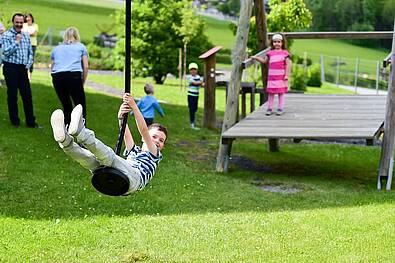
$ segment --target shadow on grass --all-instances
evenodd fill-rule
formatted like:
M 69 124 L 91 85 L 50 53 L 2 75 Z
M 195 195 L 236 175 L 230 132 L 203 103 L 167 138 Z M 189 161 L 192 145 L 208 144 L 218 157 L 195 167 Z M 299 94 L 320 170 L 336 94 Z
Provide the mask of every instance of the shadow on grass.
M 394 202 L 395 195 L 391 193 L 379 193 L 374 191 L 375 173 L 378 149 L 352 146 L 300 145 L 285 145 L 278 154 L 268 154 L 263 145 L 254 141 L 238 141 L 234 145 L 233 154 L 247 157 L 256 167 L 268 167 L 270 172 L 266 173 L 235 164 L 231 165 L 232 172 L 224 176 L 213 171 L 219 138 L 219 134 L 208 130 L 191 131 L 188 126 L 188 110 L 186 106 L 162 105 L 167 114 L 165 118 L 157 120 L 168 126 L 170 131 L 168 144 L 164 152 L 164 158 L 151 184 L 144 190 L 128 197 L 110 197 L 99 194 L 91 187 L 89 173 L 65 155 L 53 139 L 49 121 L 51 112 L 61 106 L 52 87 L 35 83 L 33 87 L 33 99 L 38 122 L 43 125 L 43 129 L 12 128 L 8 121 L 5 89 L 0 88 L 0 132 L 0 214 L 8 217 L 49 219 L 58 218 L 83 218 L 87 216 L 169 215 L 191 213 L 226 213 L 254 211 L 278 211 L 364 205 L 375 203 Z M 88 115 L 88 126 L 94 130 L 98 138 L 110 146 L 115 145 L 118 132 L 116 115 L 120 101 L 115 98 L 95 93 L 87 93 Z M 292 195 L 264 192 L 255 185 L 257 181 L 262 183 L 292 185 L 300 186 L 304 191 Z

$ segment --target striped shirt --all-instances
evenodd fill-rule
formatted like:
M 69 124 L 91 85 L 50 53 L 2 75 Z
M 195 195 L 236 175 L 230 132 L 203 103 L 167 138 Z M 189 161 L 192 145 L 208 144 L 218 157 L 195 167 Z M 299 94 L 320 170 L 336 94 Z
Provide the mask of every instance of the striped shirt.
M 188 89 L 188 95 L 193 96 L 199 96 L 199 89 L 201 85 L 194 85 L 191 83 L 196 82 L 201 82 L 201 77 L 198 75 L 193 76 L 191 75 L 187 75 Z
M 17 43 L 15 39 L 16 39 L 17 31 L 13 28 L 11 28 L 2 35 L 3 62 L 6 62 L 21 65 L 25 65 L 28 69 L 33 63 L 33 53 L 30 40 L 28 33 L 20 32 L 22 37 L 20 43 Z
M 270 50 L 267 54 L 269 61 L 268 81 L 266 90 L 268 93 L 272 93 L 276 94 L 280 93 L 284 93 L 288 91 L 288 80 L 285 80 L 284 78 L 286 74 L 286 60 L 289 56 L 288 50 Z
M 135 144 L 129 152 L 126 151 L 125 154 L 127 156 L 127 160 L 131 161 L 133 167 L 138 169 L 140 172 L 141 179 L 139 187 L 139 190 L 143 189 L 151 180 L 156 170 L 159 163 L 163 158 L 162 154 L 160 152 L 158 148 L 158 156 L 153 155 L 150 151 L 144 151 L 138 146 Z

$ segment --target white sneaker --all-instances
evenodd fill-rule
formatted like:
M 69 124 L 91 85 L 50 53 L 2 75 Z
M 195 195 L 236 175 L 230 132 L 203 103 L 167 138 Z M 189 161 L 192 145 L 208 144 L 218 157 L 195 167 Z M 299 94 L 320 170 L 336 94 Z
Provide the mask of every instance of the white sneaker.
M 71 114 L 71 119 L 70 124 L 68 129 L 68 133 L 73 136 L 76 136 L 81 132 L 84 127 L 84 120 L 82 116 L 83 110 L 82 105 L 78 104 L 73 110 Z
M 58 109 L 52 113 L 51 118 L 50 120 L 53 131 L 53 134 L 55 141 L 62 143 L 63 142 L 66 140 L 66 130 L 64 122 L 64 115 L 62 110 Z

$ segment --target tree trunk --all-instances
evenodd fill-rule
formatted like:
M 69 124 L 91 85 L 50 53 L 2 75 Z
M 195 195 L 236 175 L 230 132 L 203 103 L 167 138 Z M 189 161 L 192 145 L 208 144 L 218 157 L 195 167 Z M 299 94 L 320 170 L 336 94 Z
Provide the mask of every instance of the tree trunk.
M 228 91 L 226 106 L 222 129 L 222 133 L 223 133 L 236 123 L 239 101 L 239 97 L 242 74 L 242 63 L 245 57 L 247 45 L 252 5 L 252 0 L 241 0 L 241 6 L 239 20 L 236 37 L 236 44 L 233 51 L 232 63 L 233 63 Z M 226 141 L 230 140 L 221 138 L 221 142 L 218 153 L 217 159 L 216 170 L 219 172 L 227 172 L 227 165 L 230 154 L 230 148 Z
M 163 84 L 166 78 L 166 76 L 162 74 L 155 74 L 153 78 L 154 78 L 156 84 Z
M 256 27 L 258 43 L 259 50 L 263 50 L 268 47 L 267 28 L 267 21 L 264 1 L 260 0 L 254 0 L 255 11 L 256 21 Z M 261 95 L 260 104 L 263 104 L 267 99 L 266 88 L 267 84 L 268 68 L 267 64 L 263 64 L 261 63 L 260 62 L 261 66 L 262 86 L 265 91 L 264 95 L 262 97 Z

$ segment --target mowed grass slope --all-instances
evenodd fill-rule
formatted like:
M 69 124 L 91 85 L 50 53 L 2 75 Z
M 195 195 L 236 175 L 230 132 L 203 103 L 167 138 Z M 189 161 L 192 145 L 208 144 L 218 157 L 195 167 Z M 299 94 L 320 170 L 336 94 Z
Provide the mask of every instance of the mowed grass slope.
M 93 41 L 95 35 L 99 35 L 100 31 L 96 26 L 97 25 L 105 27 L 112 24 L 114 20 L 109 16 L 114 13 L 117 8 L 122 5 L 115 4 L 105 0 L 93 1 L 84 1 L 62 0 L 58 1 L 44 0 L 21 0 L 17 1 L 11 0 L 0 0 L 1 5 L 0 9 L 5 17 L 1 17 L 1 21 L 5 22 L 11 19 L 12 15 L 17 12 L 28 13 L 32 13 L 35 19 L 35 21 L 39 26 L 39 40 L 47 33 L 48 28 L 53 28 L 54 37 L 62 38 L 58 33 L 70 26 L 74 26 L 78 28 L 81 36 L 82 42 L 87 43 Z
M 214 168 L 220 133 L 204 129 L 193 131 L 189 129 L 185 93 L 175 85 L 156 85 L 156 94 L 166 112 L 166 117 L 156 119 L 169 127 L 169 138 L 163 160 L 151 184 L 144 190 L 128 197 L 110 197 L 99 194 L 90 185 L 89 173 L 65 155 L 53 139 L 49 121 L 51 112 L 60 106 L 47 73 L 35 74 L 32 88 L 37 121 L 45 127 L 39 130 L 11 127 L 8 120 L 6 103 L 0 105 L 0 260 L 7 262 L 130 262 L 138 261 L 153 262 L 287 262 L 313 261 L 318 262 L 371 261 L 390 262 L 394 256 L 395 222 L 394 193 L 375 190 L 379 148 L 354 145 L 324 144 L 282 144 L 280 153 L 268 153 L 265 140 L 238 140 L 234 142 L 229 174 L 216 174 Z M 88 127 L 94 129 L 97 136 L 110 146 L 115 144 L 118 132 L 116 114 L 121 99 L 87 91 Z M 258 186 L 295 187 L 301 191 L 295 194 L 264 192 Z M 134 84 L 135 92 L 140 93 L 139 87 L 147 80 L 138 80 Z M 0 101 L 6 102 L 6 90 L 0 87 Z M 224 104 L 217 103 L 218 113 L 223 114 Z M 202 107 L 198 113 L 198 121 L 202 119 Z

